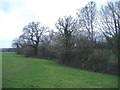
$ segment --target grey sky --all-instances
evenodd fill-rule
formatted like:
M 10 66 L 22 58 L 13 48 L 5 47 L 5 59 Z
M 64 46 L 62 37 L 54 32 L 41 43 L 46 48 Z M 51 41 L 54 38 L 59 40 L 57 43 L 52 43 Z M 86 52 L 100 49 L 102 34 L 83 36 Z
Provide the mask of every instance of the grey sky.
M 12 40 L 20 35 L 22 32 L 23 27 L 29 23 L 29 22 L 34 21 L 40 21 L 42 25 L 50 27 L 51 29 L 55 29 L 55 23 L 56 23 L 58 18 L 61 17 L 68 15 L 70 15 L 75 16 L 78 8 L 79 10 L 80 8 L 85 6 L 91 0 L 0 0 L 0 48 L 9 47 L 11 47 Z M 105 3 L 110 0 L 92 0 L 96 2 L 97 6 L 99 6 L 105 4 Z

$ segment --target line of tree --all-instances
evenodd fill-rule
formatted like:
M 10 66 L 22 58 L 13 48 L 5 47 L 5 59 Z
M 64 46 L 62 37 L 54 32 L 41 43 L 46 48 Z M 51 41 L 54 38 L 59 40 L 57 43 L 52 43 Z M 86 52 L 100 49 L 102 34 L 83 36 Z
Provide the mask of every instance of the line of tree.
M 19 38 L 14 39 L 12 45 L 12 46 L 16 48 L 16 52 L 25 56 L 30 57 L 34 57 L 43 58 L 56 61 L 59 63 L 74 67 L 80 68 L 82 69 L 94 71 L 101 72 L 105 73 L 118 74 L 118 54 L 120 35 L 120 1 L 117 1 L 113 2 L 108 2 L 107 5 L 103 6 L 102 7 L 99 13 L 98 11 L 97 11 L 95 2 L 91 2 L 89 3 L 84 7 L 78 10 L 76 14 L 77 14 L 77 18 L 75 18 L 71 16 L 66 16 L 59 18 L 55 25 L 58 30 L 59 31 L 55 32 L 49 28 L 44 26 L 42 26 L 40 22 L 31 22 L 23 28 L 23 34 L 19 36 Z

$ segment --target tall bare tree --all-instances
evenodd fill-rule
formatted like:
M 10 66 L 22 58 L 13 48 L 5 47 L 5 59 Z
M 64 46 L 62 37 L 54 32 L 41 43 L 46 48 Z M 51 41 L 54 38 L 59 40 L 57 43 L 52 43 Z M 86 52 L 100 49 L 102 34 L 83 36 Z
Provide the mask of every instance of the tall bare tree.
M 31 46 L 34 50 L 34 55 L 38 55 L 38 45 L 41 40 L 41 38 L 44 32 L 45 33 L 46 32 L 48 28 L 40 25 L 40 22 L 32 22 L 28 24 L 29 25 L 24 26 L 23 31 L 24 40 L 27 40 L 29 42 L 29 46 Z
M 113 50 L 118 57 L 118 43 L 119 45 L 118 41 L 120 37 L 120 1 L 115 1 L 117 2 L 109 2 L 106 4 L 108 5 L 102 6 L 101 11 L 101 15 L 100 20 L 101 24 L 100 22 L 100 28 L 106 38 L 107 42 L 108 40 L 109 47 L 110 45 L 113 49 Z
M 76 31 L 78 27 L 77 26 L 77 20 L 72 17 L 73 16 L 67 16 L 69 17 L 59 18 L 57 24 L 56 22 L 56 27 L 59 31 L 58 34 L 59 32 L 61 42 L 63 47 L 63 52 L 64 54 L 63 55 L 66 63 L 69 64 L 70 62 L 70 55 L 72 46 L 74 45 L 72 37 L 73 32 L 75 32 Z
M 77 14 L 79 21 L 79 23 L 82 28 L 82 30 L 86 31 L 87 29 L 88 36 L 87 36 L 90 41 L 91 41 L 92 47 L 94 44 L 94 30 L 95 22 L 94 24 L 96 17 L 95 19 L 96 11 L 96 3 L 95 2 L 91 2 L 89 3 L 84 7 L 82 9 L 78 10 Z

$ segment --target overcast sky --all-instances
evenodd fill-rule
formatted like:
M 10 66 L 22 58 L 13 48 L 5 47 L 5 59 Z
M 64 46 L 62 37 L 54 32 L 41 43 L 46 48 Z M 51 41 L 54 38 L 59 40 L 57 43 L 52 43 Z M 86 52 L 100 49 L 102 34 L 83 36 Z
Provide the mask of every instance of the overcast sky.
M 34 21 L 40 21 L 42 25 L 50 27 L 51 29 L 55 29 L 55 23 L 56 23 L 58 18 L 61 17 L 70 15 L 75 16 L 78 9 L 85 6 L 91 0 L 0 0 L 0 48 L 6 48 L 11 47 L 12 40 L 20 35 L 22 32 L 23 27 L 29 23 L 29 22 Z M 97 6 L 101 7 L 100 6 L 106 3 L 106 1 L 110 1 L 108 0 L 92 0 L 96 2 Z

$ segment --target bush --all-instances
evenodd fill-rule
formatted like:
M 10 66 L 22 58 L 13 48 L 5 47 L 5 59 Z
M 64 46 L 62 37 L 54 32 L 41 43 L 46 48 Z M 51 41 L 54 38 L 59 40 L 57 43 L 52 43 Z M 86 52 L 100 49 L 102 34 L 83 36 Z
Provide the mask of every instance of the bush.
M 24 46 L 21 50 L 21 52 L 24 56 L 29 57 L 33 56 L 34 55 L 33 50 L 31 47 L 27 46 L 25 48 Z

